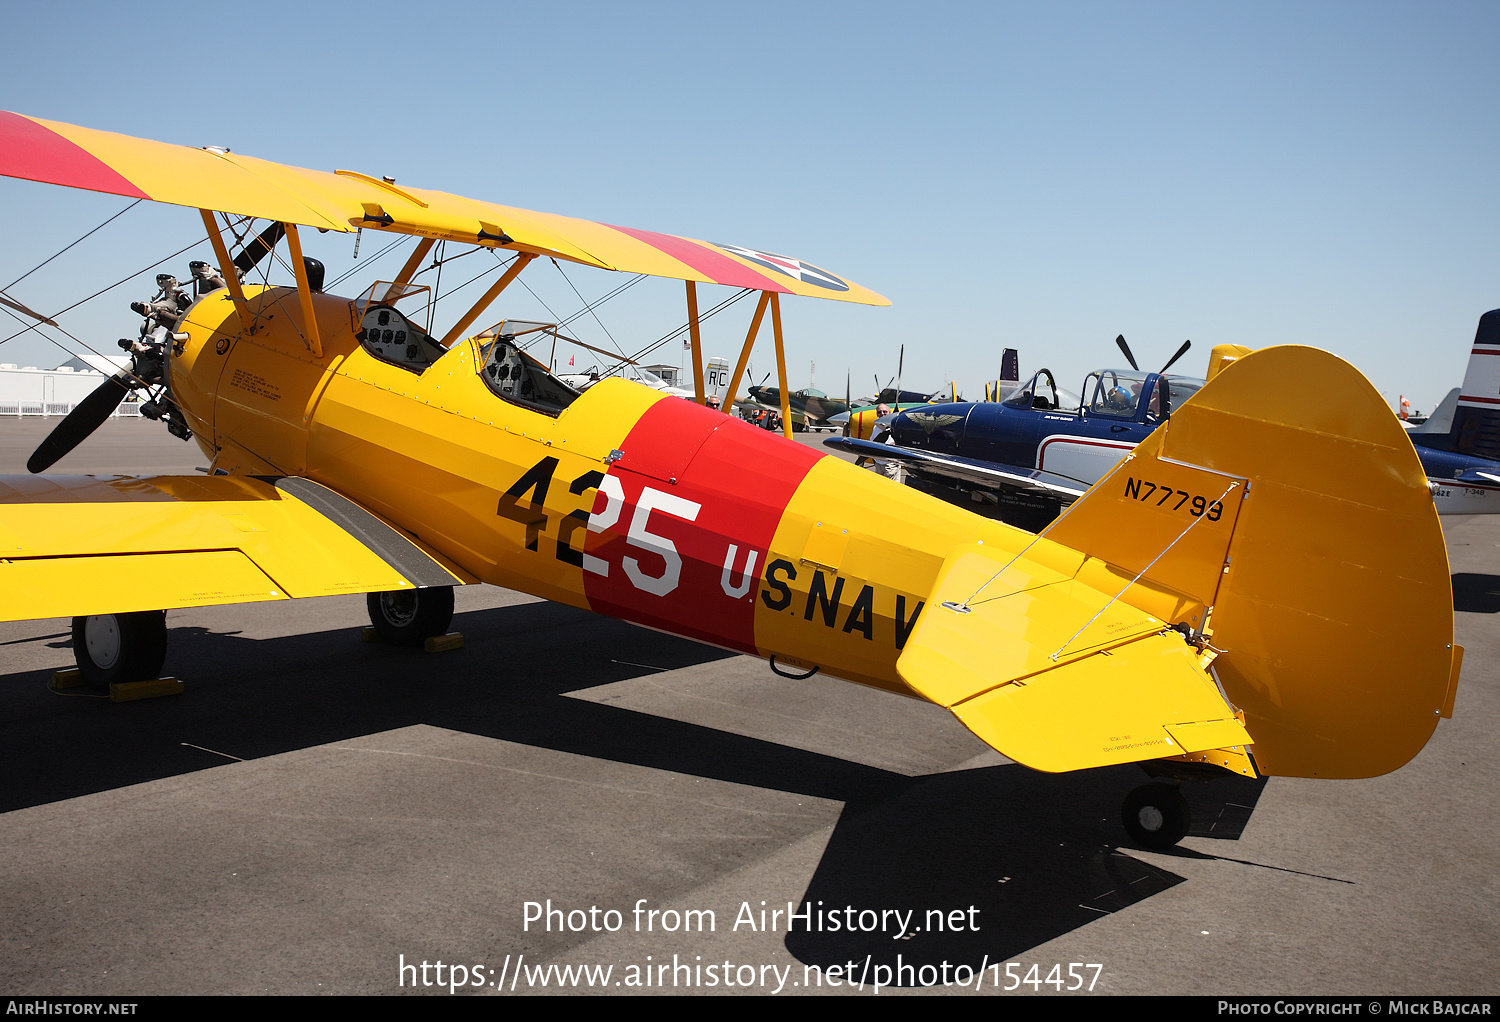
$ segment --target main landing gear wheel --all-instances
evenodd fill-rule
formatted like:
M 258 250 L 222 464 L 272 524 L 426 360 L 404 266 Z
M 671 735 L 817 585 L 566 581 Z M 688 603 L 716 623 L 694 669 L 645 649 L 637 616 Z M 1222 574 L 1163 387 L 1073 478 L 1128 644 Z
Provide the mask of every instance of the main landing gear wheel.
M 1151 783 L 1137 788 L 1125 798 L 1122 809 L 1122 822 L 1129 836 L 1142 847 L 1155 850 L 1165 850 L 1177 844 L 1188 832 L 1191 822 L 1191 814 L 1187 802 L 1176 787 L 1163 783 Z
M 107 686 L 111 684 L 153 679 L 159 676 L 165 659 L 167 643 L 165 611 L 142 612 L 75 617 L 72 623 L 72 641 L 76 663 L 84 680 L 90 684 Z
M 420 645 L 428 638 L 445 634 L 451 622 L 454 609 L 453 587 L 429 587 L 367 594 L 367 606 L 370 620 L 383 641 L 401 645 Z

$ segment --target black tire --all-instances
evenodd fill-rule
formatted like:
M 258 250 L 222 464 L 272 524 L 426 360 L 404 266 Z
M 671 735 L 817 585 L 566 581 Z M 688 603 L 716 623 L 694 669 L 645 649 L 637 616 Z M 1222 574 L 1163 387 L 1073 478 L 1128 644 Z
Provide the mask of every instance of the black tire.
M 401 645 L 421 645 L 427 638 L 445 634 L 451 622 L 454 609 L 453 587 L 430 587 L 424 588 L 367 594 L 367 609 L 373 626 L 385 642 Z
M 159 676 L 165 659 L 167 644 L 165 611 L 148 611 L 122 614 L 75 617 L 72 623 L 72 638 L 75 661 L 85 681 L 99 686 L 152 679 Z
M 1178 843 L 1188 832 L 1191 822 L 1191 814 L 1187 802 L 1176 787 L 1163 783 L 1151 783 L 1135 789 L 1124 800 L 1122 808 L 1122 822 L 1131 839 L 1144 848 L 1162 850 L 1170 848 Z

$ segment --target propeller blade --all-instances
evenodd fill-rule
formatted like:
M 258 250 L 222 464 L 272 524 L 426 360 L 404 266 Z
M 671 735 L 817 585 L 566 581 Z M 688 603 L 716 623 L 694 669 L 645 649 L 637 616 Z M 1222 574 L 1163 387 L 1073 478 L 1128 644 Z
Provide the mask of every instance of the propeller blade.
M 1189 350 L 1191 343 L 1190 339 L 1184 343 L 1166 364 L 1162 368 L 1159 372 L 1164 373 L 1184 354 Z
M 1116 343 L 1133 369 L 1139 371 L 1139 367 L 1133 355 L 1122 334 L 1117 336 Z
M 117 373 L 94 390 L 68 414 L 38 447 L 27 462 L 27 470 L 32 473 L 44 472 L 94 432 L 113 412 L 131 390 L 129 377 L 122 373 Z
M 254 241 L 249 242 L 233 261 L 238 272 L 243 276 L 256 266 L 260 260 L 264 258 L 285 235 L 285 224 L 276 220 L 260 233 Z

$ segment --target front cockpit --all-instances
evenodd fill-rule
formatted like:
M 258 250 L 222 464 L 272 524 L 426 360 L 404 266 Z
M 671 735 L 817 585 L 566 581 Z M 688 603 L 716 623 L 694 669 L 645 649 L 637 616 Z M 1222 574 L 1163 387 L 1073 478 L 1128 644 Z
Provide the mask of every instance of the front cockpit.
M 356 337 L 366 351 L 379 360 L 419 374 L 436 362 L 446 351 L 430 334 L 430 320 L 431 312 L 430 289 L 424 286 L 399 285 L 386 282 L 377 282 L 351 304 L 352 317 L 357 324 Z M 414 322 L 409 316 L 396 308 L 396 303 L 405 301 L 408 310 L 418 308 L 415 299 L 427 298 L 423 303 L 428 321 L 426 328 Z

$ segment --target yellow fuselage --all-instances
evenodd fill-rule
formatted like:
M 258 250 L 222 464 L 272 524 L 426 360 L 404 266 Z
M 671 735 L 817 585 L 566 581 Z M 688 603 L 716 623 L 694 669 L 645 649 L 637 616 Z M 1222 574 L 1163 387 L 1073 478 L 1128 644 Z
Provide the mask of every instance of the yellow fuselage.
M 371 356 L 356 340 L 348 301 L 328 295 L 314 296 L 324 356 L 316 359 L 302 340 L 300 307 L 294 290 L 272 288 L 248 293 L 259 326 L 245 333 L 225 291 L 208 295 L 189 311 L 179 328 L 191 337 L 172 363 L 172 391 L 215 469 L 234 474 L 307 476 L 343 494 L 404 531 L 466 576 L 729 648 L 908 694 L 894 665 L 951 548 L 983 539 L 998 552 L 1019 550 L 1033 538 L 706 408 L 622 380 L 606 379 L 554 417 L 497 397 L 479 376 L 479 343 L 461 340 L 421 375 Z

